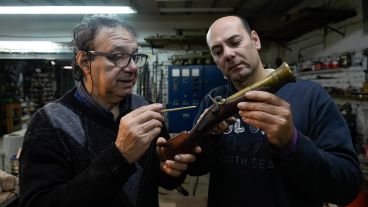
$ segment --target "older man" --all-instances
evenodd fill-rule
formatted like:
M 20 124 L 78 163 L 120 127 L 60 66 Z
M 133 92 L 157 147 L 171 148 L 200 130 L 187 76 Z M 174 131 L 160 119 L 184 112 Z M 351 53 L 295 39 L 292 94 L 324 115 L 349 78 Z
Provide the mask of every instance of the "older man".
M 147 207 L 158 206 L 158 185 L 172 190 L 183 181 L 185 175 L 180 175 L 187 169 L 187 163 L 194 161 L 194 156 L 190 154 L 177 155 L 174 160 L 160 162 L 156 152 L 156 141 L 159 146 L 167 141 L 162 137 L 168 138 L 161 113 L 162 104 L 150 104 L 142 97 L 132 94 L 132 90 L 137 78 L 137 70 L 146 63 L 147 55 L 138 53 L 138 46 L 133 28 L 117 18 L 109 16 L 92 16 L 84 19 L 74 30 L 74 39 L 72 43 L 75 53 L 75 69 L 81 83 L 75 88 L 68 92 L 59 100 L 43 107 L 34 115 L 26 134 L 20 159 L 20 207 L 75 206 L 102 206 L 117 207 L 128 206 Z

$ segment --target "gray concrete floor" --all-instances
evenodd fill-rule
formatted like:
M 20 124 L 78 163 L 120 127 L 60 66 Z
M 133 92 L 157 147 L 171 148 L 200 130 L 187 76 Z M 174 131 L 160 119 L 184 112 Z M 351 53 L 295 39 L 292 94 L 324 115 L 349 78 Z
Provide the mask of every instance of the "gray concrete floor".
M 198 183 L 196 188 L 194 183 L 196 183 L 197 177 L 188 176 L 182 186 L 189 194 L 188 196 L 184 196 L 177 190 L 173 190 L 169 191 L 160 187 L 159 192 L 159 199 L 160 207 L 189 207 L 187 206 L 196 207 L 206 207 L 207 201 L 208 181 L 209 175 L 205 175 L 198 177 Z

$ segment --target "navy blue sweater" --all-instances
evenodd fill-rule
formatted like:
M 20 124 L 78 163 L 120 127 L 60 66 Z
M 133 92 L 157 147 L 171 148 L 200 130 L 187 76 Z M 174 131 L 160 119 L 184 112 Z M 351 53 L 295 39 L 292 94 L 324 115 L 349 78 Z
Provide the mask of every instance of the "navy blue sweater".
M 159 160 L 156 154 L 156 139 L 152 142 L 151 146 L 139 161 L 139 165 L 128 163 L 116 147 L 114 143 L 118 133 L 120 118 L 137 107 L 148 104 L 142 97 L 132 95 L 125 98 L 120 108 L 120 115 L 116 121 L 111 117 L 106 117 L 99 110 L 87 107 L 74 97 L 75 88 L 55 103 L 48 104 L 35 113 L 26 133 L 20 160 L 20 207 L 40 207 L 105 206 L 114 207 L 133 206 L 127 197 L 133 192 L 124 189 L 128 181 L 137 170 L 136 166 L 143 167 L 138 187 L 133 196 L 136 200 L 136 207 L 158 207 L 158 185 L 171 190 L 183 181 L 184 177 L 174 178 L 160 171 Z M 159 136 L 168 137 L 165 127 Z
M 322 207 L 324 201 L 342 205 L 347 204 L 357 195 L 362 179 L 357 157 L 353 149 L 350 135 L 346 124 L 338 109 L 331 98 L 321 86 L 311 81 L 297 80 L 296 83 L 288 83 L 275 94 L 290 103 L 294 122 L 298 135 L 295 152 L 287 158 L 281 158 L 275 147 L 270 145 L 264 132 L 244 123 L 237 114 L 233 114 L 237 119 L 236 123 L 230 126 L 229 130 L 220 135 L 204 139 L 202 145 L 203 153 L 197 157 L 197 161 L 190 167 L 189 174 L 194 175 L 202 175 L 210 172 L 209 198 L 208 202 L 209 206 L 234 207 L 246 206 L 257 207 Z M 213 97 L 219 96 L 228 97 L 237 91 L 232 85 L 217 87 L 209 93 Z M 207 96 L 202 102 L 198 115 L 206 108 L 212 104 Z

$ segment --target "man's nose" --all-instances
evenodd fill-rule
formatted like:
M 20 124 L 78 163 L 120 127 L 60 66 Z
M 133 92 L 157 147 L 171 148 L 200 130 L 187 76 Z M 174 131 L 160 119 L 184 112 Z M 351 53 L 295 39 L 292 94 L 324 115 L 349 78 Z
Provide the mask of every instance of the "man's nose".
M 129 63 L 127 67 L 123 69 L 127 72 L 137 72 L 138 68 L 136 63 L 135 62 L 133 58 L 132 58 Z
M 223 53 L 224 57 L 226 60 L 230 60 L 235 57 L 235 52 L 233 48 L 228 47 L 224 47 L 223 49 Z

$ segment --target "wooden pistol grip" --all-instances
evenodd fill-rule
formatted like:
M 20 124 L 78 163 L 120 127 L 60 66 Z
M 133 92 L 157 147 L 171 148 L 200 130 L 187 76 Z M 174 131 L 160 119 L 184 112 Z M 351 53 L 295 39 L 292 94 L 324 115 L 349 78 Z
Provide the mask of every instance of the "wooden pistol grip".
M 168 140 L 165 146 L 159 147 L 159 156 L 161 160 L 174 160 L 174 156 L 177 154 L 185 154 L 192 153 L 194 148 L 195 143 L 190 143 L 187 141 L 190 134 L 186 131 L 183 131 L 177 135 L 172 138 Z

